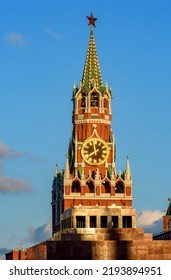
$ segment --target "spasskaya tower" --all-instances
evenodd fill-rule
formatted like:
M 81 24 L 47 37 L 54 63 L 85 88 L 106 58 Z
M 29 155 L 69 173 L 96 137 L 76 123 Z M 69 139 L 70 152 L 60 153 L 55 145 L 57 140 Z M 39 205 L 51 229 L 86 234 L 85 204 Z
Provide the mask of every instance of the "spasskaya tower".
M 136 228 L 135 209 L 132 208 L 132 178 L 130 170 L 129 158 L 126 159 L 126 167 L 124 171 L 117 173 L 115 161 L 116 157 L 116 153 L 114 137 L 111 126 L 112 116 L 111 105 L 112 95 L 111 88 L 107 85 L 103 85 L 100 67 L 94 36 L 95 19 L 92 13 L 88 18 L 90 29 L 90 34 L 88 48 L 82 78 L 80 85 L 74 85 L 72 100 L 73 104 L 72 120 L 73 124 L 72 136 L 69 145 L 65 169 L 63 172 L 59 172 L 57 165 L 55 172 L 52 188 L 52 234 L 64 233 L 69 230 L 76 229 L 103 228 Z

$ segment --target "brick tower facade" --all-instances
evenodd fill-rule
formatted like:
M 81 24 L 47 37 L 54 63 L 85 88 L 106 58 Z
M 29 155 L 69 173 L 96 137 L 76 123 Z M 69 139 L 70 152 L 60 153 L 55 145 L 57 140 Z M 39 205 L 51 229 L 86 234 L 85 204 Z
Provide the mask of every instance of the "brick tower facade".
M 84 228 L 136 228 L 135 209 L 132 208 L 132 180 L 129 159 L 126 159 L 126 167 L 124 171 L 117 173 L 116 168 L 116 151 L 114 137 L 111 126 L 112 116 L 111 103 L 112 97 L 111 88 L 107 85 L 103 85 L 100 67 L 94 36 L 95 19 L 92 14 L 88 17 L 90 28 L 90 34 L 88 48 L 81 82 L 79 86 L 74 85 L 72 101 L 73 105 L 72 121 L 73 125 L 72 136 L 69 145 L 65 169 L 63 172 L 59 172 L 57 165 L 55 172 L 52 189 L 52 235 L 69 229 Z

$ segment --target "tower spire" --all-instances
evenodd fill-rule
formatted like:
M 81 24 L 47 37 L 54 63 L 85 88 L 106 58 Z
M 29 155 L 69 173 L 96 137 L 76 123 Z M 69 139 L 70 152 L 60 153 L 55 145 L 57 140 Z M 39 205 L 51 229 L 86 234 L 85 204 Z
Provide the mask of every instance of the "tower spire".
M 93 16 L 92 12 L 89 18 L 87 15 L 88 21 L 89 19 L 90 31 L 90 35 L 88 49 L 86 57 L 82 80 L 82 86 L 89 91 L 92 87 L 96 86 L 96 88 L 102 87 L 103 86 L 102 77 L 101 73 L 100 66 L 97 53 L 95 41 L 94 37 L 93 26 L 95 27 L 95 23 L 94 23 L 97 19 L 93 17 Z
M 65 179 L 69 179 L 70 177 L 69 163 L 68 159 L 68 155 L 66 155 L 66 164 L 64 176 Z
M 54 176 L 55 177 L 57 178 L 58 172 L 58 166 L 56 162 L 56 166 Z
M 130 167 L 129 158 L 127 155 L 126 166 L 125 179 L 127 180 L 131 180 L 131 174 Z

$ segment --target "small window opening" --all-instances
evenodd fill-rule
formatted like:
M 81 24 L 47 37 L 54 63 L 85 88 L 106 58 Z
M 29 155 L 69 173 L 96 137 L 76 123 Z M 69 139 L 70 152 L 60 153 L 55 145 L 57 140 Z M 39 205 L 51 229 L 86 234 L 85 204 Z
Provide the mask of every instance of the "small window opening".
M 99 105 L 99 97 L 98 93 L 95 92 L 91 94 L 91 107 L 98 107 Z
M 96 216 L 90 216 L 90 228 L 96 228 Z
M 76 216 L 76 227 L 79 228 L 85 228 L 85 216 Z
M 80 183 L 79 181 L 74 181 L 72 184 L 72 186 L 71 191 L 77 193 L 81 192 L 81 188 Z
M 112 216 L 112 228 L 118 228 L 118 216 Z
M 107 216 L 101 216 L 101 228 L 107 228 Z
M 105 193 L 110 193 L 111 191 L 111 187 L 108 181 L 104 181 L 106 182 L 103 182 Z
M 85 100 L 86 96 L 83 92 L 81 100 L 81 107 L 83 107 L 83 109 L 86 105 L 86 101 Z
M 115 193 L 124 193 L 124 186 L 123 182 L 119 181 L 116 183 L 115 189 Z
M 94 193 L 94 185 L 92 181 L 91 181 L 87 182 L 87 184 L 89 189 L 89 193 Z
M 123 216 L 123 228 L 132 228 L 132 216 Z

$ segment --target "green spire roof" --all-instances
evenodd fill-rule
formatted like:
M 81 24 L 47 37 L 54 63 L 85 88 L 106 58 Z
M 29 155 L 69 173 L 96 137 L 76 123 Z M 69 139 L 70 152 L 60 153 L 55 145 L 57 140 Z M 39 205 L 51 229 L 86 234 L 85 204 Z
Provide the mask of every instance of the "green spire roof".
M 90 36 L 87 54 L 84 68 L 82 80 L 82 85 L 86 90 L 90 90 L 93 86 L 96 86 L 98 88 L 99 88 L 103 87 L 102 78 L 100 67 L 100 66 L 96 49 L 96 46 L 94 38 L 93 28 L 91 25 L 90 30 Z

